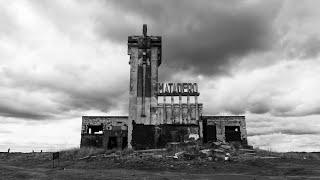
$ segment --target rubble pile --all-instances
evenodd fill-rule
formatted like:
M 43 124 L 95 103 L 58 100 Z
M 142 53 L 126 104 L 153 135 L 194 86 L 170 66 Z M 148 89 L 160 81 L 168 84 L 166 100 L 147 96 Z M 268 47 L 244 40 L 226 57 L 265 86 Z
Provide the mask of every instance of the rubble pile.
M 193 159 L 205 159 L 211 161 L 228 161 L 235 160 L 248 157 L 249 158 L 255 156 L 255 151 L 252 147 L 248 146 L 242 146 L 241 144 L 237 143 L 217 142 L 213 142 L 202 145 L 200 145 L 200 143 L 195 142 L 191 142 L 183 143 L 176 142 L 172 143 L 169 143 L 167 146 L 168 152 L 174 152 L 174 155 L 170 156 L 166 156 L 176 159 L 192 160 Z
M 252 147 L 246 145 L 245 147 L 238 143 L 216 142 L 211 142 L 203 145 L 197 141 L 188 141 L 184 142 L 174 142 L 168 143 L 166 148 L 161 149 L 157 149 L 139 150 L 127 152 L 121 151 L 114 152 L 109 154 L 103 154 L 96 156 L 89 156 L 78 159 L 81 160 L 95 158 L 104 158 L 116 160 L 123 159 L 121 160 L 136 159 L 159 159 L 166 160 L 164 159 L 183 160 L 222 161 L 235 161 L 243 159 L 248 159 L 256 157 L 256 154 Z

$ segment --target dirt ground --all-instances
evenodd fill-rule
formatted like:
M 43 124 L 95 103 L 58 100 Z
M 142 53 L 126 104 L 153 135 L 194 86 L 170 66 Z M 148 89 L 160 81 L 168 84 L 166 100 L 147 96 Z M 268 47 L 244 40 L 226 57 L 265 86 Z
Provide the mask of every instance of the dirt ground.
M 1 175 L 1 179 L 57 179 L 61 180 L 94 179 L 112 179 L 119 180 L 128 179 L 139 180 L 143 179 L 148 180 L 171 180 L 180 179 L 191 180 L 195 179 L 202 180 L 270 180 L 293 179 L 319 179 L 319 177 L 313 177 L 291 176 L 262 176 L 254 175 L 234 174 L 228 173 L 228 174 L 196 173 L 181 172 L 159 171 L 136 170 L 124 169 L 103 169 L 105 170 L 97 169 L 63 169 L 59 168 L 55 169 L 41 168 L 25 168 L 14 166 L 5 165 L 1 164 L 0 167 Z
M 291 180 L 316 179 L 320 179 L 320 161 L 312 159 L 253 159 L 241 161 L 221 162 L 198 160 L 182 160 L 170 159 L 148 158 L 133 158 L 121 159 L 99 158 L 95 157 L 83 159 L 76 159 L 61 157 L 58 167 L 52 168 L 52 153 L 0 153 L 0 179 L 60 179 L 65 180 L 80 179 L 142 179 L 149 180 L 178 179 L 229 180 L 270 180 L 287 179 Z

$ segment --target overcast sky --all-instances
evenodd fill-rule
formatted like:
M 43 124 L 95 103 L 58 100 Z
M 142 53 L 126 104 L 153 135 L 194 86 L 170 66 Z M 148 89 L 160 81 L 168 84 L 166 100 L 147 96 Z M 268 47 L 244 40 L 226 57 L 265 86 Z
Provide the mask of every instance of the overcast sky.
M 129 0 L 125 1 L 109 0 L 28 0 L 0 0 L 0 151 L 5 151 L 10 147 L 12 151 L 53 150 L 80 146 L 81 115 L 127 115 L 129 78 L 129 57 L 127 53 L 127 36 L 132 35 L 140 35 L 144 23 L 148 24 L 148 34 L 163 36 L 163 62 L 159 70 L 160 81 L 187 82 L 198 82 L 200 94 L 200 101 L 204 104 L 204 115 L 246 115 L 248 137 L 249 143 L 257 147 L 279 151 L 320 151 L 320 22 L 320 1 L 240 0 L 163 1 L 155 0 Z

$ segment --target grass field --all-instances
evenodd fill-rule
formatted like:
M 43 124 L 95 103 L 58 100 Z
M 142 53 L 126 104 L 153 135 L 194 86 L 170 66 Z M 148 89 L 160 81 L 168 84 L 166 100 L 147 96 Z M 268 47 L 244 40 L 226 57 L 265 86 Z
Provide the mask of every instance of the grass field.
M 160 158 L 157 156 L 133 156 L 131 151 L 116 152 L 99 149 L 86 148 L 84 149 L 74 149 L 60 152 L 60 158 L 59 167 L 52 168 L 52 153 L 0 153 L 0 179 L 71 179 L 169 179 L 190 179 L 239 180 L 253 179 L 258 180 L 281 179 L 320 179 L 320 162 L 319 154 L 315 153 L 276 153 L 264 151 L 256 151 L 259 156 L 269 156 L 278 157 L 270 159 L 250 158 L 227 161 L 210 161 L 203 159 L 196 159 L 190 160 L 166 158 Z M 113 154 L 117 156 L 107 156 Z

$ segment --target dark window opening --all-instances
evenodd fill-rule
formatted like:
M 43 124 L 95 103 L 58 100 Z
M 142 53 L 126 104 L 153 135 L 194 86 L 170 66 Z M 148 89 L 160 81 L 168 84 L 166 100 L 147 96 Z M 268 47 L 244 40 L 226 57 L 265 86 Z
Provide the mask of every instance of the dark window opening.
M 122 149 L 125 149 L 127 146 L 128 142 L 127 137 L 122 137 Z
M 88 132 L 86 133 L 91 134 L 103 134 L 103 124 L 99 125 L 88 125 Z
M 227 142 L 236 141 L 241 141 L 241 135 L 240 126 L 225 126 L 225 137 Z

